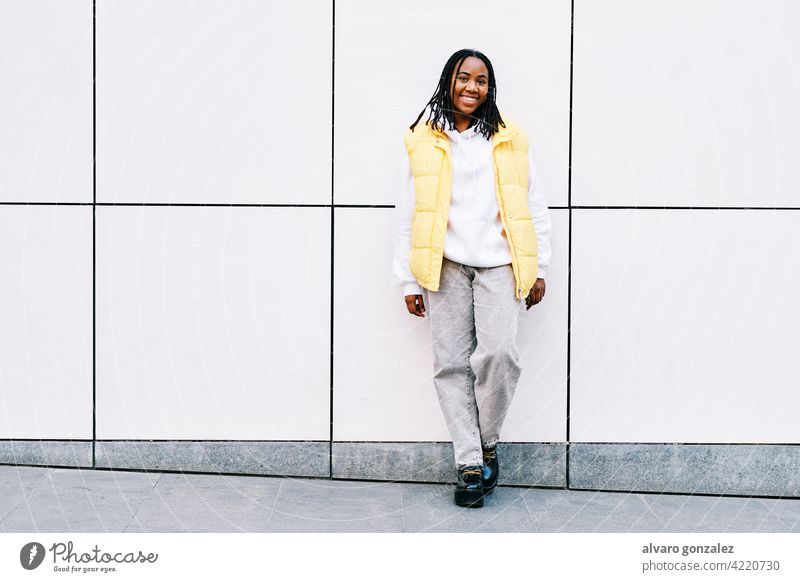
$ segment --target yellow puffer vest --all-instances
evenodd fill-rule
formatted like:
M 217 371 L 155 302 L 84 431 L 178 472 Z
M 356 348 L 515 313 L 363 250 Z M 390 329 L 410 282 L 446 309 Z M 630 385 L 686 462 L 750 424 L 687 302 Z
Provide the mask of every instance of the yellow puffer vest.
M 409 155 L 415 190 L 415 209 L 411 232 L 410 270 L 422 287 L 434 292 L 438 291 L 452 188 L 452 159 L 447 135 L 426 125 L 418 124 L 413 131 L 407 131 L 404 142 Z M 492 137 L 492 149 L 495 172 L 496 195 L 505 237 L 509 243 L 512 267 L 516 282 L 516 298 L 521 299 L 527 296 L 536 280 L 538 272 L 537 239 L 528 202 L 528 140 L 524 133 L 507 121 L 505 126 Z

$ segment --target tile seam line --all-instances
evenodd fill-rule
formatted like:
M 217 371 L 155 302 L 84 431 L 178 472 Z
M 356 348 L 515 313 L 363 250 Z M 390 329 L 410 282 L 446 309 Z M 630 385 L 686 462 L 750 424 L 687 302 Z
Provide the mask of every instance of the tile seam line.
M 328 477 L 332 479 L 334 474 L 333 463 L 334 419 L 334 353 L 335 349 L 334 338 L 335 287 L 334 283 L 335 271 L 335 26 L 336 2 L 333 0 L 331 7 L 331 144 L 330 148 L 331 165 L 330 188 L 330 301 L 329 307 L 330 311 L 329 350 L 329 416 L 328 467 Z
M 395 204 L 341 203 L 309 203 L 305 204 L 287 203 L 269 203 L 225 202 L 213 203 L 191 202 L 119 202 L 37 201 L 7 201 L 0 201 L 0 206 L 84 206 L 107 207 L 170 207 L 179 208 L 183 207 L 194 208 L 199 207 L 222 208 L 332 208 L 375 209 L 395 209 Z M 615 205 L 611 206 L 601 205 L 549 205 L 548 210 L 654 210 L 675 211 L 679 210 L 698 211 L 792 211 L 800 211 L 800 207 L 785 206 L 775 207 L 729 206 L 718 207 L 712 206 L 649 206 Z
M 4 443 L 23 443 L 88 444 L 93 442 L 100 444 L 133 443 L 158 445 L 163 443 L 168 444 L 269 444 L 288 445 L 329 443 L 329 439 L 304 440 L 250 439 L 102 439 L 14 438 L 0 438 L 0 446 Z M 500 445 L 567 445 L 598 446 L 611 445 L 616 447 L 631 446 L 647 447 L 654 446 L 687 447 L 692 446 L 715 447 L 800 447 L 800 442 L 767 442 L 733 441 L 718 442 L 708 441 L 595 441 L 574 440 L 568 441 L 500 441 Z M 397 444 L 406 445 L 449 445 L 451 441 L 361 440 L 334 440 L 333 444 L 347 444 L 384 445 Z M 17 463 L 0 463 L 12 466 Z
M 113 439 L 27 438 L 0 438 L 0 445 L 4 443 L 55 443 L 59 444 L 70 443 L 136 443 L 159 444 L 163 443 L 174 444 L 182 443 L 189 444 L 223 443 L 250 444 L 318 444 L 331 442 L 327 439 L 305 440 L 255 439 L 154 439 L 141 438 Z M 626 446 L 693 446 L 726 447 L 744 446 L 751 447 L 799 447 L 800 442 L 768 442 L 734 441 L 717 442 L 709 441 L 595 441 L 571 440 L 570 445 L 596 446 L 603 445 Z M 417 441 L 395 440 L 334 440 L 334 444 L 351 444 L 384 445 L 393 444 L 426 445 L 434 444 L 443 445 L 451 444 L 451 441 Z M 566 445 L 568 441 L 500 441 L 500 445 Z M 0 463 L 13 466 L 17 463 Z
M 574 0 L 571 0 L 570 21 L 570 47 L 569 100 L 568 157 L 568 216 L 567 283 L 567 328 L 566 332 L 567 338 L 566 387 L 565 450 L 564 464 L 565 478 L 565 488 L 570 489 L 570 438 L 571 374 L 571 289 L 572 245 L 572 137 L 573 111 L 573 71 L 574 49 L 574 31 L 575 21 Z
M 616 489 L 576 488 L 570 489 L 560 486 L 521 485 L 512 484 L 504 484 L 499 486 L 514 489 L 527 489 L 556 491 L 591 492 L 636 495 L 696 497 L 719 498 L 762 499 L 789 500 L 800 500 L 800 496 L 790 496 L 746 494 L 686 492 L 636 490 Z M 5 465 L 0 462 L 0 466 L 22 466 L 46 469 L 67 469 L 77 471 L 88 471 L 107 472 L 116 471 L 130 473 L 163 474 L 175 474 L 193 476 L 245 477 L 262 478 L 301 479 L 330 481 L 329 477 L 267 475 L 238 473 L 204 472 L 197 471 L 136 469 L 109 467 L 84 467 L 49 465 Z M 444 481 L 428 482 L 364 479 L 342 479 L 335 480 L 369 483 L 406 483 L 414 485 L 451 485 L 453 481 Z
M 93 187 L 92 210 L 92 468 L 96 467 L 96 386 L 97 382 L 96 375 L 97 366 L 96 347 L 96 274 L 97 270 L 96 261 L 96 220 L 97 198 L 97 168 L 96 161 L 97 157 L 96 136 L 97 116 L 96 83 L 96 0 L 92 0 L 92 96 L 93 104 L 92 125 L 93 147 L 92 174 Z

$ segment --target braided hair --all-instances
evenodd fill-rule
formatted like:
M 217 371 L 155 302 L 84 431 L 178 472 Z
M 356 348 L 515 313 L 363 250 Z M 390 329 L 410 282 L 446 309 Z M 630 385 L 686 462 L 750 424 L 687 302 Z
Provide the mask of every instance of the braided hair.
M 471 56 L 480 59 L 487 67 L 489 74 L 489 85 L 486 100 L 475 111 L 470 122 L 470 127 L 477 124 L 476 130 L 489 140 L 498 131 L 500 126 L 506 127 L 496 106 L 496 83 L 492 65 L 489 59 L 481 52 L 471 49 L 461 49 L 450 56 L 442 71 L 436 91 L 410 128 L 412 132 L 428 108 L 431 108 L 426 121 L 436 130 L 443 131 L 447 122 L 449 130 L 454 128 L 453 99 L 452 92 L 454 86 L 451 82 L 454 70 L 459 71 L 461 66 L 465 59 Z

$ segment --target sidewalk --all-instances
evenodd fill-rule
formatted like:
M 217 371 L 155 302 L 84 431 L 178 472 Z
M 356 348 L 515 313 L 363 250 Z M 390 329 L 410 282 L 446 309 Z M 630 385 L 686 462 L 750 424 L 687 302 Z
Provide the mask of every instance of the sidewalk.
M 287 478 L 180 474 L 0 466 L 0 532 L 461 532 L 800 532 L 800 500 L 616 493 L 498 487 L 481 509 L 466 509 L 453 505 L 453 485 Z

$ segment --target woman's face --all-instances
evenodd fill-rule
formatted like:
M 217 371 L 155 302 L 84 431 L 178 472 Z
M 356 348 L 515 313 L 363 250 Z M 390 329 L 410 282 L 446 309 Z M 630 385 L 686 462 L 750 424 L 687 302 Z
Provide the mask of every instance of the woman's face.
M 477 108 L 485 102 L 487 97 L 489 84 L 489 74 L 485 63 L 478 58 L 469 55 L 461 64 L 459 68 L 455 70 L 451 79 L 452 97 L 454 109 L 458 112 L 471 117 Z

